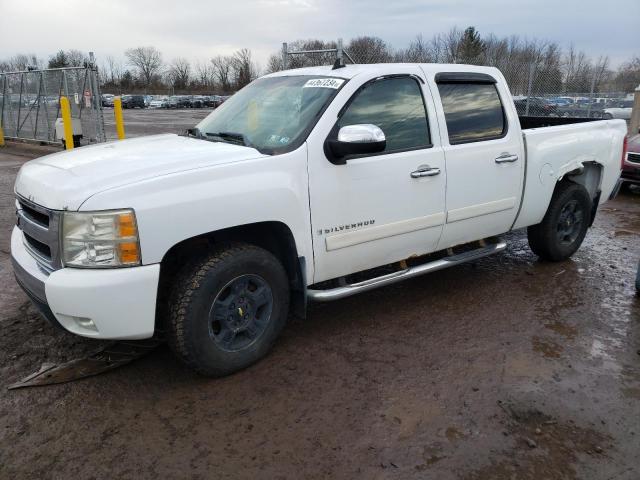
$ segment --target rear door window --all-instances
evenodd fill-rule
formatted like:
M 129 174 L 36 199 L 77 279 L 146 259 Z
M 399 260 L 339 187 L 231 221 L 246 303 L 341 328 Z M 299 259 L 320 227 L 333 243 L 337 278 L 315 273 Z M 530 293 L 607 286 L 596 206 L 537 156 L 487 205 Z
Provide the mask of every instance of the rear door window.
M 503 106 L 495 85 L 491 83 L 470 83 L 453 82 L 449 83 L 437 83 L 444 111 L 450 144 L 459 144 L 501 138 L 506 132 L 506 123 Z

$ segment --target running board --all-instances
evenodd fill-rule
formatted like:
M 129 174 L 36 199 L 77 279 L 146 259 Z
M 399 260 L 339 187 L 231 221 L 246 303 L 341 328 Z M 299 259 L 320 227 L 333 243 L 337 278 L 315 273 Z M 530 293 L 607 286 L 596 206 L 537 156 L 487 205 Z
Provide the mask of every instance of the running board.
M 324 290 L 319 290 L 309 289 L 306 294 L 310 300 L 318 302 L 324 302 L 336 300 L 411 278 L 421 275 L 485 257 L 503 251 L 506 247 L 506 242 L 502 241 L 477 249 L 454 255 L 427 263 L 360 282 Z

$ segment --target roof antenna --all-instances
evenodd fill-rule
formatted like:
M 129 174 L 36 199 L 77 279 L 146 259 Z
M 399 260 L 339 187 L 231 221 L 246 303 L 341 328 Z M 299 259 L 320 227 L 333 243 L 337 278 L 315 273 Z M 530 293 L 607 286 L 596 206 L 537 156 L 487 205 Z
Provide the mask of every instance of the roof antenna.
M 343 51 L 343 43 L 341 38 L 339 38 L 337 42 L 336 55 L 336 59 L 333 65 L 332 70 L 334 70 L 345 67 Z

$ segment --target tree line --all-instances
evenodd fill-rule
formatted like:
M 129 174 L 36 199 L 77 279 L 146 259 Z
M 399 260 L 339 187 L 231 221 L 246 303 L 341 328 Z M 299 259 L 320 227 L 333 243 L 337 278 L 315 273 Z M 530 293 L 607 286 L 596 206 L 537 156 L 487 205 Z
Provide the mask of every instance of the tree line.
M 421 34 L 416 35 L 407 47 L 396 49 L 379 37 L 365 36 L 354 38 L 345 44 L 346 61 L 359 63 L 415 62 L 424 63 L 459 63 L 494 66 L 502 71 L 514 94 L 576 93 L 595 92 L 632 92 L 640 83 L 640 55 L 635 56 L 615 69 L 611 68 L 609 56 L 592 58 L 572 45 L 564 49 L 558 43 L 537 39 L 529 39 L 518 36 L 498 37 L 492 34 L 482 36 L 473 26 L 462 30 L 455 28 L 427 39 Z M 103 91 L 114 93 L 141 91 L 152 93 L 173 93 L 202 92 L 226 94 L 243 87 L 261 74 L 282 70 L 285 66 L 282 52 L 273 52 L 263 69 L 254 61 L 251 50 L 243 48 L 230 55 L 218 55 L 204 61 L 191 62 L 182 56 L 166 61 L 159 50 L 149 45 L 127 49 L 122 60 L 108 55 L 98 64 Z M 87 65 L 87 55 L 79 50 L 60 50 L 45 61 L 32 54 L 19 54 L 0 62 L 0 71 L 18 71 L 30 68 L 57 68 Z M 332 64 L 335 59 L 335 53 L 287 55 L 286 68 Z M 316 39 L 290 41 L 288 51 L 336 49 L 336 42 Z

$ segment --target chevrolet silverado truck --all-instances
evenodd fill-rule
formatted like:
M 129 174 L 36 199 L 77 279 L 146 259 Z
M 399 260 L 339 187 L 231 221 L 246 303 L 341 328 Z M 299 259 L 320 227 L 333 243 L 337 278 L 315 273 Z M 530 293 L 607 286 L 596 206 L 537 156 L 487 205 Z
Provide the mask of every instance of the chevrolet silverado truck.
M 246 367 L 267 354 L 291 314 L 303 315 L 308 301 L 334 300 L 500 252 L 507 246 L 499 235 L 526 227 L 531 248 L 540 258 L 557 262 L 568 258 L 579 248 L 600 204 L 614 195 L 618 187 L 627 128 L 623 120 L 581 121 L 559 118 L 519 118 L 504 76 L 495 68 L 460 65 L 414 64 L 383 64 L 304 68 L 266 75 L 249 84 L 184 135 L 164 134 L 88 146 L 43 157 L 23 165 L 15 183 L 17 222 L 12 234 L 11 251 L 16 279 L 47 319 L 75 334 L 100 339 L 142 339 L 161 334 L 181 360 L 203 375 L 222 376 Z

